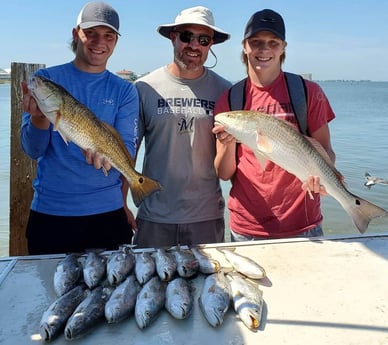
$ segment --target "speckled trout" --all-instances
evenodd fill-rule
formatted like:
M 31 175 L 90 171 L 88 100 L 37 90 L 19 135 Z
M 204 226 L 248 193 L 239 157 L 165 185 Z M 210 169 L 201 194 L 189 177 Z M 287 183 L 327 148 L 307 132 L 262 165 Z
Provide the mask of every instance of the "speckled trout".
M 385 210 L 349 192 L 343 182 L 342 176 L 336 169 L 323 148 L 317 141 L 303 135 L 287 122 L 262 113 L 251 111 L 232 111 L 216 114 L 215 121 L 224 127 L 225 131 L 234 136 L 237 141 L 249 147 L 261 163 L 266 160 L 271 161 L 295 176 L 304 183 L 310 175 L 319 176 L 321 184 L 325 187 L 327 192 L 339 202 L 352 219 L 360 233 L 364 233 L 373 218 L 388 215 Z
M 233 302 L 233 306 L 235 311 L 239 316 L 242 322 L 251 330 L 256 330 L 260 327 L 263 308 L 264 303 L 262 291 L 257 283 L 245 278 L 237 272 L 228 272 L 226 276 L 229 280 L 231 294 Z
M 59 132 L 66 143 L 70 141 L 74 143 L 84 150 L 90 149 L 94 152 L 99 152 L 102 159 L 108 159 L 112 166 L 116 168 L 128 181 L 134 203 L 138 207 L 143 199 L 153 192 L 161 188 L 159 183 L 135 171 L 135 163 L 127 149 L 118 132 L 111 126 L 100 120 L 86 107 L 78 101 L 61 86 L 41 76 L 34 76 L 29 83 L 28 87 L 32 96 L 36 101 L 41 111 L 49 120 L 54 126 L 54 130 Z
M 43 341 L 48 342 L 54 339 L 65 327 L 66 323 L 68 319 L 72 314 L 76 308 L 82 301 L 85 297 L 85 290 L 83 286 L 78 285 L 60 297 L 55 300 L 48 308 L 43 314 L 40 323 L 40 334 Z

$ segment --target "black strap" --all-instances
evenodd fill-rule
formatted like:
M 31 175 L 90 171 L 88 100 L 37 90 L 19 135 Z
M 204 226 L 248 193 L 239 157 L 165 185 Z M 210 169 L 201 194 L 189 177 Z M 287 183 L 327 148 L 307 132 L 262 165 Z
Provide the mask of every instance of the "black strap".
M 243 110 L 245 105 L 246 97 L 245 89 L 247 81 L 246 77 L 235 84 L 230 88 L 228 97 L 229 107 L 230 110 Z M 243 97 L 240 96 L 242 95 Z
M 291 103 L 298 125 L 300 131 L 304 134 L 308 135 L 307 110 L 307 95 L 306 86 L 303 77 L 299 75 L 287 72 L 285 72 L 286 83 Z
M 285 72 L 286 82 L 287 87 L 292 107 L 301 133 L 308 135 L 307 110 L 307 92 L 305 83 L 303 77 L 299 75 L 287 72 Z M 244 109 L 246 99 L 245 86 L 246 88 L 247 77 L 235 84 L 230 88 L 228 98 L 229 106 L 230 110 L 240 110 Z

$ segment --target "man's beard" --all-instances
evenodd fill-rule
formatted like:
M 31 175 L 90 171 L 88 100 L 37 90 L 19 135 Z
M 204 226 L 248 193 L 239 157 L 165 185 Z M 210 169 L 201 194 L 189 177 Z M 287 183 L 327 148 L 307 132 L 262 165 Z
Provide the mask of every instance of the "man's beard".
M 176 63 L 182 70 L 191 71 L 195 72 L 203 68 L 203 63 L 201 62 L 197 64 L 191 63 L 189 64 L 185 63 L 182 57 L 184 53 L 183 51 L 181 56 L 178 52 L 176 52 L 174 58 L 174 59 Z

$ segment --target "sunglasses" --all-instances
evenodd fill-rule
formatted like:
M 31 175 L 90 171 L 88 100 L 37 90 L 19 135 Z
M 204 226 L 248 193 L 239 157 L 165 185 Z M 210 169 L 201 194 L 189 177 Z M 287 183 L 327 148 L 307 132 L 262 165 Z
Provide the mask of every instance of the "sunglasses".
M 189 31 L 185 31 L 181 32 L 179 31 L 175 31 L 180 34 L 179 35 L 180 41 L 184 43 L 189 43 L 193 41 L 195 39 L 197 39 L 198 43 L 202 46 L 206 47 L 207 46 L 211 43 L 212 39 L 213 38 L 208 35 L 204 35 L 202 34 L 196 35 L 193 33 Z

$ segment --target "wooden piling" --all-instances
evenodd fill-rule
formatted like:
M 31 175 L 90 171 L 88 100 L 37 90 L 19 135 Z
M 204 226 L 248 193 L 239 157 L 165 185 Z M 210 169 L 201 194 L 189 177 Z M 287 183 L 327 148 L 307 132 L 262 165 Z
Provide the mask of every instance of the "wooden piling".
M 10 145 L 11 149 L 10 156 L 10 193 L 9 238 L 9 256 L 27 255 L 28 253 L 25 231 L 28 219 L 31 202 L 33 194 L 32 182 L 36 174 L 36 162 L 32 160 L 22 151 L 20 143 L 20 134 L 22 115 L 22 100 L 23 96 L 21 86 L 21 81 L 26 81 L 37 69 L 46 67 L 41 64 L 11 63 L 11 132 Z

